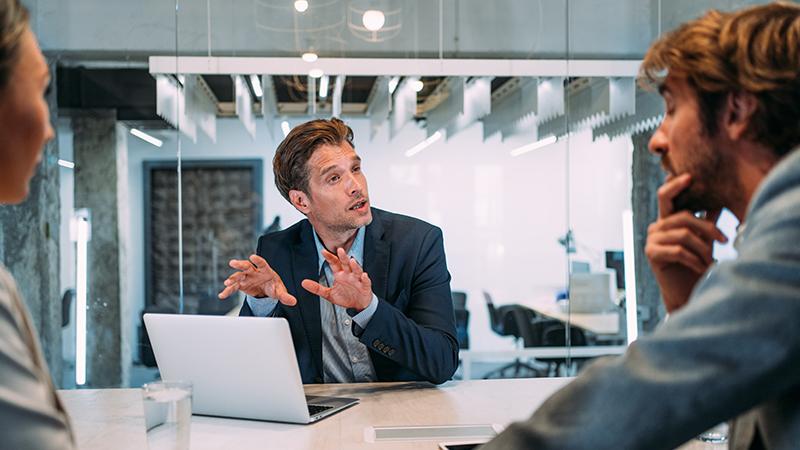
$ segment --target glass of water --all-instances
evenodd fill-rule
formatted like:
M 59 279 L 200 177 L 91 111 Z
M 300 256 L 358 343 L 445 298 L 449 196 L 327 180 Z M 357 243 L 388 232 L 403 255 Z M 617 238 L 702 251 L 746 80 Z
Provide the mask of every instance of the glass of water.
M 729 426 L 727 422 L 723 422 L 702 433 L 695 438 L 701 441 L 711 443 L 725 443 L 728 439 L 729 430 Z
M 190 438 L 192 383 L 183 381 L 159 381 L 145 384 L 142 389 L 143 395 L 143 402 L 148 446 L 149 450 L 188 450 Z

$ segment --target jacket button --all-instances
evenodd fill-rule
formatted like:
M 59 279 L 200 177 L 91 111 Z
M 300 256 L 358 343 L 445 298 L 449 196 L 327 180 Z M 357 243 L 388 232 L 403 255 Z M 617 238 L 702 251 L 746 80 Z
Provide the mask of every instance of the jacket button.
M 381 344 L 380 340 L 379 339 L 375 339 L 373 342 L 373 346 L 376 347 Z
M 388 356 L 392 356 L 395 352 L 395 349 L 390 349 L 387 353 Z

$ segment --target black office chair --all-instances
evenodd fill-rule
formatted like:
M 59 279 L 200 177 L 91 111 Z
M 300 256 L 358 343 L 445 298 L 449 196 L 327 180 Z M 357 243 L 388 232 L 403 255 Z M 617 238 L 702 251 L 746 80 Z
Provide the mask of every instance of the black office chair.
M 532 323 L 532 328 L 531 333 L 537 344 L 531 346 L 554 347 L 565 347 L 568 345 L 572 347 L 588 345 L 586 335 L 582 329 L 572 326 L 569 327 L 569 344 L 567 341 L 567 329 L 566 324 L 560 321 L 552 319 L 541 319 Z M 548 372 L 549 376 L 558 376 L 561 368 L 567 364 L 567 358 L 538 358 L 538 360 L 549 365 Z
M 452 298 L 455 316 L 456 327 L 459 349 L 469 349 L 469 343 L 468 326 L 469 322 L 469 312 L 466 307 L 466 301 L 467 297 L 466 293 L 457 291 L 452 291 Z
M 484 296 L 489 313 L 491 327 L 494 332 L 502 336 L 513 336 L 518 345 L 522 343 L 526 348 L 531 339 L 530 330 L 530 325 L 537 317 L 535 312 L 529 308 L 516 304 L 495 307 L 490 294 L 484 290 Z M 511 371 L 512 377 L 529 377 L 542 376 L 546 374 L 542 369 L 516 358 L 513 362 L 490 372 L 484 376 L 484 379 L 493 378 L 508 378 L 507 372 Z

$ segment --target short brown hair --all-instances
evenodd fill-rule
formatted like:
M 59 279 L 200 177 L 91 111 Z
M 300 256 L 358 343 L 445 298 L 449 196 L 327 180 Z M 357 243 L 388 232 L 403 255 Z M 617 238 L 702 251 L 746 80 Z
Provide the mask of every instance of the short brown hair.
M 783 156 L 800 143 L 800 6 L 781 2 L 747 8 L 730 13 L 713 10 L 665 35 L 652 45 L 645 56 L 640 71 L 640 78 L 644 83 L 661 84 L 668 73 L 686 79 L 697 95 L 704 127 L 711 135 L 717 131 L 720 109 L 727 95 L 734 92 L 749 92 L 757 98 L 757 107 L 749 124 L 748 133 L 752 139 L 768 147 L 778 156 Z
M 0 90 L 4 89 L 7 85 L 10 78 L 17 59 L 18 51 L 21 39 L 28 25 L 29 17 L 29 11 L 17 0 L 0 0 Z
M 289 202 L 289 190 L 299 190 L 308 194 L 309 176 L 307 163 L 316 149 L 323 145 L 340 145 L 346 141 L 353 149 L 353 130 L 337 117 L 329 120 L 321 119 L 306 122 L 293 128 L 277 148 L 273 161 L 273 169 L 276 187 Z

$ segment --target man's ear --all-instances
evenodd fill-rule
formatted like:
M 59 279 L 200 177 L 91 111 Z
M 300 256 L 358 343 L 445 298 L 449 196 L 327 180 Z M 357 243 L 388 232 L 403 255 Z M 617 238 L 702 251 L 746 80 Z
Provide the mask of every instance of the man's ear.
M 289 190 L 289 198 L 292 205 L 299 211 L 305 215 L 307 215 L 309 211 L 309 200 L 308 196 L 305 192 L 298 190 Z
M 751 120 L 756 111 L 758 102 L 756 98 L 752 93 L 740 91 L 728 94 L 726 101 L 723 125 L 728 138 L 732 140 L 739 140 L 745 137 L 749 130 Z

